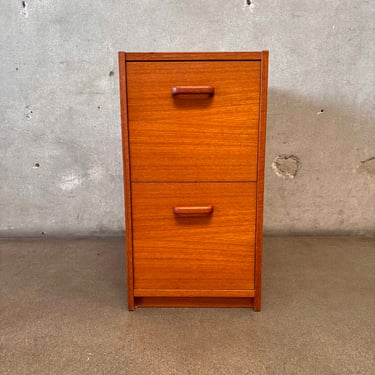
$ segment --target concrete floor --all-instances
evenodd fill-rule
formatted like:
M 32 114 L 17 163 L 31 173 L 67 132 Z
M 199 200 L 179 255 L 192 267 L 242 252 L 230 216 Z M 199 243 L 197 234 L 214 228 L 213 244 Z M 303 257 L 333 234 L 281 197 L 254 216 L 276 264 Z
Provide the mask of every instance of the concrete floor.
M 264 250 L 263 309 L 259 314 L 247 309 L 140 309 L 129 313 L 126 308 L 123 238 L 66 240 L 46 239 L 0 240 L 1 281 L 1 316 L 0 327 L 1 343 L 0 374 L 7 374 L 258 374 L 375 374 L 373 349 L 375 306 L 374 281 L 375 259 L 375 238 L 316 237 L 276 238 L 265 238 Z

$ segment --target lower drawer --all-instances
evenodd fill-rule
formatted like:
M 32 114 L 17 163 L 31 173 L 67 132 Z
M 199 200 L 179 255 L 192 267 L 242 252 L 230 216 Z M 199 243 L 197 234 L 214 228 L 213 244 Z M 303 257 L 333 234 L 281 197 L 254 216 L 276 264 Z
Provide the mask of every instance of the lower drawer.
M 190 297 L 199 296 L 218 297 L 222 296 L 235 297 L 252 297 L 254 288 L 255 229 L 256 215 L 256 183 L 235 182 L 233 183 L 132 183 L 133 249 L 134 295 L 139 296 L 167 297 L 178 296 Z

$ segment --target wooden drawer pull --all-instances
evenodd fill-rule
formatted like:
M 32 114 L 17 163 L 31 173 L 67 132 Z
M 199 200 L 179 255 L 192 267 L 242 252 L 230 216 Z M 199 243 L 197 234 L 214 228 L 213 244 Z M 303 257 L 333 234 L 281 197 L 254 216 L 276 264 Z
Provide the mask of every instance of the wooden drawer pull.
M 212 206 L 201 206 L 183 207 L 175 206 L 173 210 L 176 215 L 179 216 L 203 216 L 212 214 L 213 212 L 214 207 Z
M 214 87 L 210 86 L 175 86 L 177 87 L 173 87 L 171 91 L 173 96 L 184 95 L 192 95 L 192 94 L 213 96 L 215 91 Z

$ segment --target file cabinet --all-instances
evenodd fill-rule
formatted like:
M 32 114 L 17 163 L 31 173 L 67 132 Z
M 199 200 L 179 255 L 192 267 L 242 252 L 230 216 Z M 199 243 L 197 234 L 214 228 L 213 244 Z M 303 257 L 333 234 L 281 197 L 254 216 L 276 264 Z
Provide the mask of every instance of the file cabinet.
M 177 53 L 119 53 L 119 67 L 124 173 L 128 294 L 128 306 L 131 311 L 137 306 L 250 307 L 260 311 L 264 165 L 268 58 L 268 51 L 259 52 Z

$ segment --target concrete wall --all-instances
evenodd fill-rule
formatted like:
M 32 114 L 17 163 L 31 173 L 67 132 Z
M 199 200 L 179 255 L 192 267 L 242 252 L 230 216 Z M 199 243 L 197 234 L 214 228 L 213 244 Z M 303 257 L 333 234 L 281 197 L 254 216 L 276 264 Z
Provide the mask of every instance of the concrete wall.
M 265 229 L 267 233 L 338 233 L 375 234 L 375 160 L 365 161 L 375 157 L 374 96 L 374 18 L 375 2 L 362 0 L 269 0 L 252 0 L 249 6 L 247 0 L 116 0 L 36 0 L 16 1 L 0 0 L 0 76 L 0 235 L 54 235 L 109 234 L 123 231 L 123 202 L 118 83 L 117 51 L 246 51 L 270 49 L 269 102 L 266 171 L 265 212 Z

